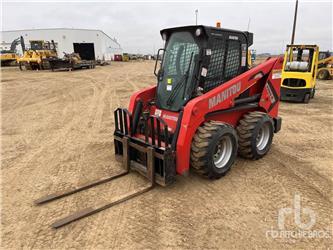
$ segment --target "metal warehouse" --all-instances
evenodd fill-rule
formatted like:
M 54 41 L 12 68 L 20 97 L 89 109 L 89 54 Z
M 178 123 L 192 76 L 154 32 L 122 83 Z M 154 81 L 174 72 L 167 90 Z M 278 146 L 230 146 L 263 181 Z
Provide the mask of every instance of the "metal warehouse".
M 88 60 L 96 59 L 105 60 L 113 60 L 115 54 L 122 54 L 122 48 L 115 38 L 112 38 L 102 31 L 100 30 L 82 29 L 60 28 L 54 28 L 50 29 L 38 29 L 24 30 L 2 31 L 1 43 L 0 48 L 2 50 L 9 49 L 12 41 L 21 36 L 24 38 L 25 47 L 29 47 L 29 40 L 42 40 L 49 41 L 54 40 L 56 45 L 59 57 L 63 57 L 63 52 L 68 53 L 76 52 Z M 18 53 L 22 53 L 21 45 L 17 45 L 17 49 Z

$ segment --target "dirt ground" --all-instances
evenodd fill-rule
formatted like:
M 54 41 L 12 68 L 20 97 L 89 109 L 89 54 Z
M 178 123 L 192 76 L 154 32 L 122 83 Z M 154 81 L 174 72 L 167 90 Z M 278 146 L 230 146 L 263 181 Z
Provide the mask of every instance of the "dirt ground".
M 176 248 L 199 249 L 203 248 L 221 249 L 242 248 L 259 249 L 263 248 L 280 249 L 284 248 L 327 249 L 332 246 L 332 236 L 321 237 L 275 238 L 270 230 L 278 230 L 278 213 L 281 208 L 294 208 L 294 196 L 298 194 L 301 198 L 302 223 L 310 222 L 305 208 L 311 208 L 315 215 L 315 223 L 310 231 L 326 231 L 332 229 L 333 133 L 333 81 L 318 81 L 316 98 L 308 104 L 281 103 L 280 114 L 283 119 L 282 131 L 275 135 L 271 151 L 261 160 L 251 161 L 238 158 L 231 171 L 221 180 L 209 181 L 191 172 L 189 177 L 178 176 L 175 184 L 166 188 L 158 187 L 147 193 L 120 205 L 56 230 L 49 226 L 55 220 L 85 207 L 112 200 L 145 184 L 146 180 L 134 173 L 120 179 L 42 206 L 35 206 L 32 201 L 43 195 L 75 186 L 81 183 L 118 172 L 122 165 L 115 161 L 113 145 L 113 110 L 119 106 L 126 107 L 131 93 L 156 82 L 152 73 L 154 62 L 130 62 L 72 72 L 21 72 L 16 68 L 2 69 L 2 203 L 1 207 L 2 249 L 30 248 L 41 249 L 69 248 L 78 249 L 139 249 Z M 295 231 L 299 229 L 292 214 L 285 219 L 285 230 Z

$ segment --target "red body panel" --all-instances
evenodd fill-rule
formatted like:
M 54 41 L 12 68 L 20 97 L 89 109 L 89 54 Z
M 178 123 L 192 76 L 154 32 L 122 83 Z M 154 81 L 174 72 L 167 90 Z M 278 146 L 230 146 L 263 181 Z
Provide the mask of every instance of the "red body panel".
M 233 107 L 235 98 L 245 91 L 249 91 L 250 96 L 257 93 L 262 93 L 259 103 L 259 107 L 254 109 L 247 109 L 235 111 L 227 113 L 213 115 L 208 118 L 211 120 L 222 121 L 236 127 L 243 114 L 251 110 L 261 110 L 268 113 L 273 119 L 278 115 L 279 101 L 275 99 L 280 97 L 280 74 L 282 66 L 283 58 L 272 58 L 219 86 L 204 94 L 189 101 L 184 108 L 183 117 L 177 142 L 176 159 L 176 170 L 178 174 L 184 174 L 189 170 L 190 152 L 192 139 L 198 127 L 207 120 L 205 116 L 209 113 L 216 111 L 228 109 Z M 129 111 L 133 113 L 136 102 L 140 99 L 145 103 L 155 98 L 156 86 L 153 86 L 138 92 L 132 95 L 129 106 Z M 168 125 L 171 131 L 175 131 L 178 113 L 164 110 L 157 110 L 153 105 L 150 109 L 150 114 L 154 114 L 160 116 Z M 143 108 L 148 109 L 147 104 Z

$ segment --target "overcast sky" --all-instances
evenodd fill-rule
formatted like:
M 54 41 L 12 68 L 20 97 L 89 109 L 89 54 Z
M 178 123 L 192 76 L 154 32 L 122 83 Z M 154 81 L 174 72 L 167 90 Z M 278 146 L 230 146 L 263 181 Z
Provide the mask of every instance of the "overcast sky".
M 214 26 L 217 21 L 221 21 L 222 27 L 241 30 L 246 30 L 250 19 L 250 31 L 254 33 L 254 48 L 259 52 L 281 53 L 286 44 L 290 42 L 295 0 L 268 1 L 258 1 L 184 2 L 180 3 L 172 2 L 128 2 L 124 3 L 116 2 L 79 2 L 67 1 L 60 3 L 50 2 L 4 2 L 2 8 L 2 30 L 9 30 L 39 28 L 79 28 L 98 29 L 102 30 L 110 36 L 116 38 L 123 48 L 124 52 L 151 53 L 162 45 L 159 30 L 168 27 L 190 25 L 195 24 L 195 10 L 199 9 L 198 24 Z M 333 50 L 332 39 L 332 7 L 332 0 L 316 1 L 299 0 L 298 16 L 295 43 L 319 44 L 321 50 Z

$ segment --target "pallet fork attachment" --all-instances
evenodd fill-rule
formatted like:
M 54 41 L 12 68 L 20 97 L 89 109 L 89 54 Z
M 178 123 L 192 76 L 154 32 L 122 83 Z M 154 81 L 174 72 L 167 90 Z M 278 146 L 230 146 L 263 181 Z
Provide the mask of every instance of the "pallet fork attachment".
M 56 229 L 71 223 L 82 218 L 89 216 L 126 201 L 142 194 L 151 190 L 155 185 L 155 180 L 154 147 L 148 147 L 146 151 L 147 153 L 147 171 L 146 175 L 149 180 L 149 185 L 139 190 L 123 196 L 119 199 L 112 202 L 107 203 L 86 208 L 82 210 L 78 211 L 63 218 L 54 222 L 51 226 Z M 125 171 L 116 175 L 105 178 L 99 179 L 83 185 L 79 187 L 61 192 L 59 192 L 42 197 L 33 202 L 38 205 L 42 204 L 58 199 L 65 197 L 70 195 L 90 188 L 110 181 L 118 178 L 128 174 L 130 170 L 129 143 L 129 137 L 122 137 L 123 151 L 123 164 L 125 168 Z
M 73 194 L 79 192 L 93 187 L 110 181 L 128 174 L 128 172 L 123 172 L 106 178 L 104 178 L 98 179 L 82 185 L 76 188 L 65 190 L 59 192 L 44 196 L 34 201 L 35 205 L 39 205 L 53 201 Z

